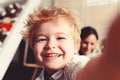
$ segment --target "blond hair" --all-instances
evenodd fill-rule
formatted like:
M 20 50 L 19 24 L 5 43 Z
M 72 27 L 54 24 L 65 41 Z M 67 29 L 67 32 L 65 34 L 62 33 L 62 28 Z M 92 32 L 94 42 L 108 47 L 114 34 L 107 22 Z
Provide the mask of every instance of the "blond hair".
M 34 45 L 35 29 L 37 28 L 42 24 L 49 21 L 55 21 L 61 18 L 65 20 L 70 24 L 71 28 L 71 33 L 73 37 L 75 45 L 75 47 L 78 51 L 79 50 L 80 42 L 80 36 L 79 38 L 80 32 L 80 24 L 78 18 L 74 16 L 73 12 L 67 9 L 63 8 L 59 8 L 53 7 L 55 8 L 50 9 L 52 8 L 48 9 L 50 8 L 40 8 L 34 11 L 34 13 L 29 15 L 29 16 L 26 26 L 28 29 L 28 31 L 24 31 L 23 33 L 23 37 L 28 39 L 30 42 L 31 47 L 35 46 Z

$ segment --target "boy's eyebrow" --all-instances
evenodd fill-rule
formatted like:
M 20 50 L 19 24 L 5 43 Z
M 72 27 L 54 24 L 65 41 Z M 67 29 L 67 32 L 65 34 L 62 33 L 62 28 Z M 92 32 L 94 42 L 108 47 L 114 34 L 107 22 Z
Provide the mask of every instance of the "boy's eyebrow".
M 69 35 L 69 33 L 59 32 L 57 33 L 55 34 L 58 34 Z
M 54 34 L 57 35 L 67 35 L 67 36 L 71 34 L 68 33 L 58 32 Z M 47 36 L 45 34 L 41 33 L 37 34 L 36 33 L 35 38 L 36 38 L 40 36 Z
M 35 39 L 36 38 L 40 36 L 45 36 L 45 35 L 40 33 L 40 34 L 35 35 Z

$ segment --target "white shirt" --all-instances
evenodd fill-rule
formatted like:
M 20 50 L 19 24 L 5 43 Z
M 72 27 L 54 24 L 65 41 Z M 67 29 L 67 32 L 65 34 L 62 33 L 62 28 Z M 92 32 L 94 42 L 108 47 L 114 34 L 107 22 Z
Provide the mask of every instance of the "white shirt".
M 89 58 L 85 56 L 75 55 L 71 61 L 69 61 L 71 62 L 67 64 L 64 69 L 58 71 L 51 76 L 52 79 L 49 80 L 76 80 L 76 75 L 79 70 L 83 68 L 90 59 Z M 44 80 L 44 70 L 46 69 L 43 69 L 40 75 L 38 75 L 40 76 L 35 79 L 36 80 Z

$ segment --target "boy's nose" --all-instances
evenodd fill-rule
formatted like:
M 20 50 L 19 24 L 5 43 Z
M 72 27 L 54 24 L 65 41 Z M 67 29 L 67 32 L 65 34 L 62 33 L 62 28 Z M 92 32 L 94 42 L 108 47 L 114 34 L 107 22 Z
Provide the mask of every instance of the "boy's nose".
M 49 41 L 46 45 L 45 49 L 49 49 L 56 48 L 56 42 L 54 41 Z

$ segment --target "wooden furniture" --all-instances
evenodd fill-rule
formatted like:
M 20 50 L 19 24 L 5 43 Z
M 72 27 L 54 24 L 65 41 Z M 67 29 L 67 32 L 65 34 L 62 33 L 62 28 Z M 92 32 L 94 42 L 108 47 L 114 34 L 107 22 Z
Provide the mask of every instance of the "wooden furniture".
M 29 53 L 30 45 L 29 47 L 29 42 L 30 41 L 26 40 L 25 45 L 24 56 L 23 61 L 23 65 L 27 67 L 30 67 L 35 68 L 33 73 L 32 76 L 31 80 L 35 80 L 36 75 L 39 68 L 42 68 L 42 65 L 38 65 L 36 61 L 33 63 L 27 62 L 28 56 L 30 55 L 27 55 L 31 53 Z M 32 54 L 34 54 L 33 51 Z M 32 59 L 33 60 L 36 58 Z

